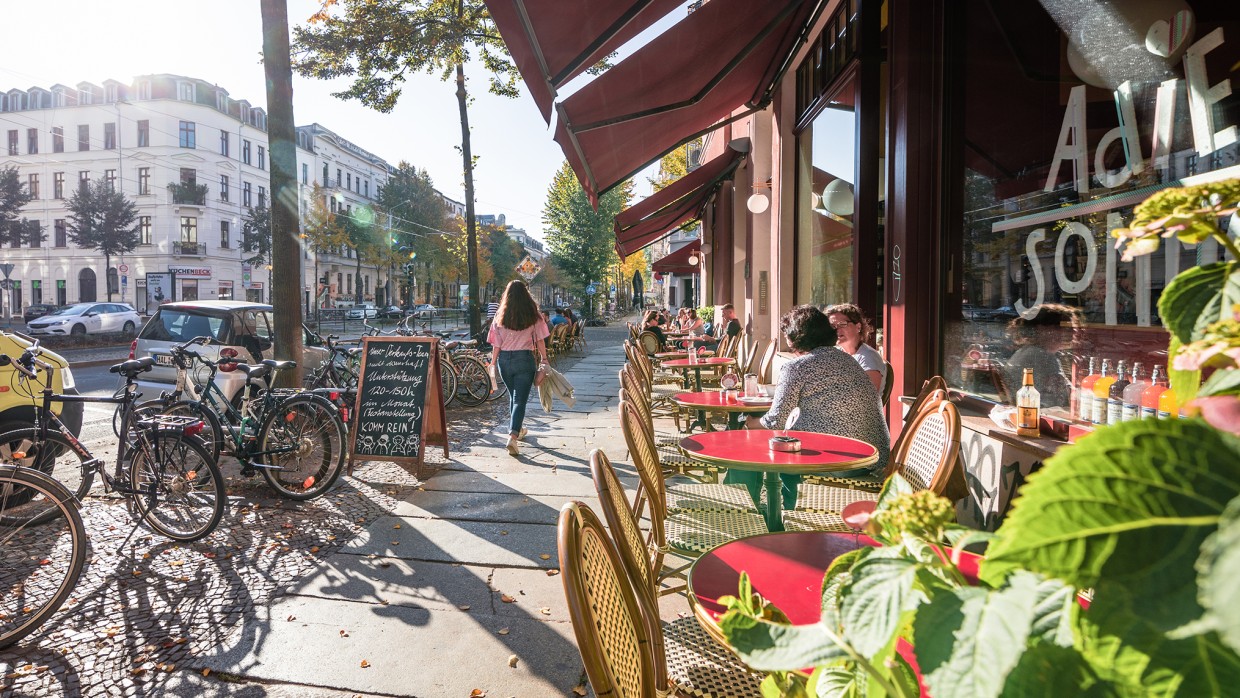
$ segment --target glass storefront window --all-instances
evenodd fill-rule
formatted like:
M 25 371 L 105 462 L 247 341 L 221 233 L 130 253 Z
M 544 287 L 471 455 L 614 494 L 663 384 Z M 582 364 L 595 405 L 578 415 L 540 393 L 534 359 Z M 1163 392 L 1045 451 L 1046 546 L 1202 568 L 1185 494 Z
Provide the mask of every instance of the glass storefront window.
M 797 302 L 822 306 L 853 301 L 854 226 L 853 221 L 856 162 L 856 130 L 855 91 L 851 82 L 828 101 L 827 105 L 797 137 Z
M 1135 3 L 968 0 L 964 11 L 963 101 L 961 214 L 949 241 L 959 265 L 943 320 L 943 374 L 953 387 L 1011 404 L 1023 368 L 1033 367 L 1045 412 L 1058 417 L 1079 417 L 1075 395 L 1093 357 L 1114 367 L 1122 360 L 1130 377 L 1133 364 L 1139 361 L 1145 381 L 1155 365 L 1166 365 L 1167 335 L 1158 316 L 1157 301 L 1167 282 L 1183 269 L 1223 258 L 1215 242 L 1190 247 L 1170 238 L 1157 253 L 1124 263 L 1107 233 L 1130 222 L 1134 206 L 1162 187 L 1240 176 L 1236 127 L 1240 122 L 1240 97 L 1219 87 L 1240 60 L 1240 11 L 1231 3 L 1162 1 Z

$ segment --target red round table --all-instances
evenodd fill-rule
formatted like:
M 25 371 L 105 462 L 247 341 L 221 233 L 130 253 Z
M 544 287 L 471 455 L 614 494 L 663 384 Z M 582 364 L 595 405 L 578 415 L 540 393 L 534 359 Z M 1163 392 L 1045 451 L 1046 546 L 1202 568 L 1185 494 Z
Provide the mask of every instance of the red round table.
M 804 475 L 853 469 L 876 463 L 879 454 L 874 446 L 856 439 L 812 432 L 781 430 L 758 430 L 748 429 L 704 433 L 683 438 L 679 444 L 682 451 L 690 457 L 711 464 L 733 469 L 765 472 L 767 507 L 764 513 L 769 531 L 783 531 L 780 473 Z M 801 440 L 801 452 L 771 451 L 769 441 L 772 436 L 791 436 Z
M 741 402 L 726 401 L 723 391 L 681 392 L 671 397 L 672 401 L 684 407 L 714 412 L 722 412 L 728 415 L 728 429 L 738 429 L 743 428 L 744 424 L 740 419 L 741 415 L 766 413 L 774 401 L 769 398 L 761 402 Z
M 702 392 L 701 373 L 702 369 L 711 369 L 734 364 L 736 359 L 725 357 L 707 357 L 692 361 L 688 358 L 662 361 L 661 366 L 668 368 L 681 368 L 684 379 L 683 387 L 689 389 L 688 372 L 692 368 L 694 372 L 694 380 L 693 389 L 697 392 Z M 705 429 L 706 419 L 705 411 L 697 410 L 697 421 L 689 426 L 690 432 L 694 426 L 701 426 Z

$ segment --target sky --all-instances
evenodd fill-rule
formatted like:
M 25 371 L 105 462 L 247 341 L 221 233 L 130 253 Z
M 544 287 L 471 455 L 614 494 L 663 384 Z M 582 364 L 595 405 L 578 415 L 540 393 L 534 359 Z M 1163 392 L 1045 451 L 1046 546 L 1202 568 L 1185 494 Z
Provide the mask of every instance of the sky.
M 167 73 L 202 79 L 225 88 L 233 99 L 248 99 L 255 107 L 266 103 L 263 69 L 260 60 L 262 38 L 259 0 L 107 0 L 56 0 L 52 2 L 5 1 L 4 25 L 26 29 L 6 32 L 0 47 L 0 90 L 116 80 L 129 85 L 137 75 Z M 344 90 L 348 82 L 311 80 L 294 75 L 294 116 L 297 124 L 319 123 L 395 165 L 403 160 L 428 171 L 437 189 L 456 201 L 464 201 L 464 183 L 459 152 L 460 130 L 454 86 L 430 75 L 416 75 L 407 81 L 399 102 L 391 114 L 381 114 L 357 103 L 332 97 L 331 92 Z M 472 148 L 479 161 L 475 171 L 476 209 L 479 214 L 505 214 L 508 224 L 542 237 L 541 211 L 553 176 L 563 162 L 563 154 L 525 89 L 517 100 L 488 94 L 485 70 L 470 68 Z M 319 0 L 287 0 L 290 25 L 302 24 L 319 6 Z

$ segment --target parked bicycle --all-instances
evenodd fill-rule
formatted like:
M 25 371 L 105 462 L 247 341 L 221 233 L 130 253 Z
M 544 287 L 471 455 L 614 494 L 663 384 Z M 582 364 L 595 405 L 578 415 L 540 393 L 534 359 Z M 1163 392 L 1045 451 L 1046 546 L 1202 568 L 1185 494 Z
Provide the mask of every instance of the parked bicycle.
M 16 643 L 36 630 L 60 608 L 75 587 L 85 564 L 88 544 L 84 526 L 73 494 L 49 476 L 37 470 L 13 465 L 0 465 L 0 649 Z
M 170 353 L 177 372 L 176 388 L 158 399 L 144 403 L 136 409 L 141 414 L 187 415 L 204 421 L 203 436 L 213 450 L 237 458 L 246 477 L 261 473 L 270 486 L 283 496 L 297 500 L 308 500 L 321 495 L 332 487 L 344 469 L 346 428 L 340 406 L 331 398 L 340 399 L 338 390 L 268 389 L 264 383 L 278 371 L 293 367 L 292 361 L 265 360 L 255 365 L 236 362 L 234 357 L 221 354 L 221 360 L 209 360 L 189 348 L 210 341 L 208 337 L 199 337 L 171 348 Z M 239 399 L 229 400 L 215 381 L 217 372 L 241 371 L 246 377 Z M 196 365 L 202 368 L 197 380 L 192 380 L 191 373 Z
M 25 389 L 34 400 L 40 371 L 47 373 L 47 380 L 41 382 L 41 404 L 36 404 L 34 427 L 0 433 L 0 463 L 35 469 L 61 482 L 78 501 L 88 494 L 96 474 L 102 477 L 104 492 L 114 492 L 126 497 L 132 517 L 171 539 L 184 542 L 195 541 L 209 534 L 218 525 L 226 506 L 224 483 L 216 460 L 197 438 L 205 423 L 196 417 L 153 415 L 139 415 L 128 409 L 137 399 L 136 376 L 151 369 L 155 361 L 150 358 L 131 360 L 112 366 L 110 372 L 122 375 L 126 382 L 111 398 L 54 393 L 50 375 L 58 368 L 37 358 L 41 351 L 37 341 L 16 359 L 0 355 L 0 365 L 13 365 L 19 382 L 18 389 Z M 130 437 L 118 439 L 115 472 L 110 475 L 102 462 L 87 449 L 50 408 L 52 402 L 115 403 L 124 407 L 120 432 Z M 58 516 L 55 506 L 31 516 L 32 523 L 42 523 Z

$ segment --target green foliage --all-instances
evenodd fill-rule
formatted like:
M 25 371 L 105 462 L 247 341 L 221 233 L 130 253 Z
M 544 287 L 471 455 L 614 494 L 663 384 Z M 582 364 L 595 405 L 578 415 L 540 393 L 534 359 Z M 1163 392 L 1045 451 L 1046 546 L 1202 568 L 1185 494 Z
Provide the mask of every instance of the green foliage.
M 205 205 L 206 197 L 210 188 L 205 184 L 197 184 L 193 182 L 173 182 L 168 184 L 168 189 L 174 203 L 180 204 Z
M 250 208 L 242 222 L 241 239 L 242 251 L 250 255 L 245 261 L 251 264 L 258 265 L 270 264 L 272 251 L 271 212 L 265 205 L 257 208 Z
M 714 306 L 701 306 L 696 309 L 698 317 L 705 322 L 712 322 L 714 318 Z
M 1226 644 L 1234 651 L 1240 651 L 1240 586 L 1236 583 L 1240 576 L 1240 498 L 1232 500 L 1224 510 L 1218 530 L 1205 541 L 1196 565 L 1199 575 L 1199 601 L 1205 609 L 1204 620 L 1207 625 L 1217 630 Z
M 108 257 L 110 267 L 110 257 L 132 251 L 139 243 L 139 233 L 137 225 L 138 209 L 125 195 L 109 186 L 105 180 L 101 179 L 90 183 L 86 187 L 77 189 L 66 205 L 69 210 L 67 230 L 69 240 L 79 247 L 96 250 Z
M 586 298 L 585 288 L 591 282 L 601 282 L 617 264 L 618 256 L 615 251 L 614 217 L 627 206 L 631 189 L 630 182 L 616 187 L 600 197 L 597 211 L 591 204 L 570 166 L 565 162 L 553 179 L 543 211 L 543 219 L 547 232 L 546 240 L 555 264 L 567 285 L 582 298 Z
M 39 221 L 23 218 L 19 219 L 21 210 L 33 197 L 20 181 L 18 168 L 10 166 L 0 170 L 0 246 L 18 247 L 29 245 L 36 241 L 42 242 L 46 236 Z

